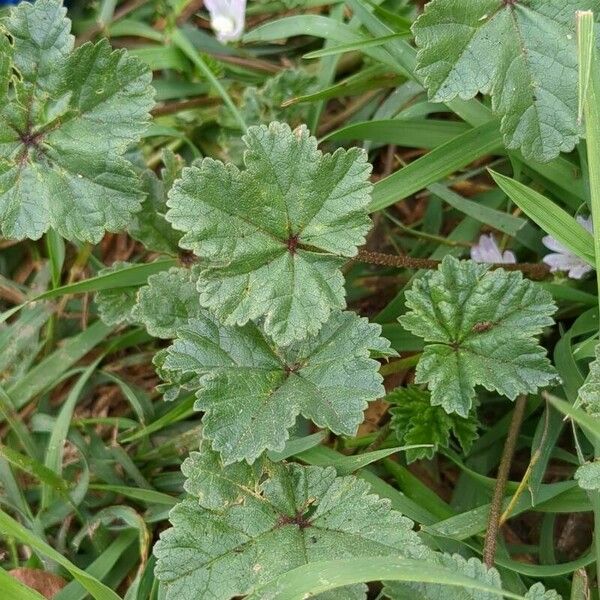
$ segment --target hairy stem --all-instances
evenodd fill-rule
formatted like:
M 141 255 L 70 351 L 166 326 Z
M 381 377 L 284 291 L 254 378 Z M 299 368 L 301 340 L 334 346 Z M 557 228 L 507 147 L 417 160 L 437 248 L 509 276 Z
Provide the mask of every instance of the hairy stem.
M 488 520 L 488 525 L 485 538 L 483 552 L 483 560 L 486 566 L 490 567 L 494 565 L 497 543 L 500 527 L 500 522 L 504 495 L 512 460 L 515 450 L 519 432 L 523 420 L 527 399 L 527 395 L 520 395 L 516 402 L 499 466 Z
M 421 269 L 435 269 L 442 262 L 438 260 L 423 258 L 416 258 L 407 256 L 386 254 L 377 252 L 373 252 L 365 249 L 360 249 L 357 255 L 356 260 L 370 264 L 402 268 Z M 525 275 L 533 279 L 544 279 L 549 273 L 549 267 L 543 263 L 521 263 L 515 264 L 495 263 L 491 265 L 493 269 L 501 268 L 510 271 L 520 271 Z

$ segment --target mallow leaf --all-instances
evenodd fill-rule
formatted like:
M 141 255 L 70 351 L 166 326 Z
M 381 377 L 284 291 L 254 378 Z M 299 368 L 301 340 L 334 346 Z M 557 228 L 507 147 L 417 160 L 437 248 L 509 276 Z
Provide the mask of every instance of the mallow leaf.
M 203 266 L 198 284 L 201 305 L 211 309 L 227 325 L 243 325 L 253 319 L 264 318 L 264 330 L 281 346 L 317 333 L 333 310 L 345 307 L 344 277 L 339 269 L 346 259 L 355 255 L 370 226 L 367 210 L 371 188 L 369 181 L 370 167 L 364 151 L 356 148 L 323 155 L 317 148 L 317 142 L 304 126 L 291 130 L 288 125 L 275 122 L 267 126 L 250 127 L 243 139 L 246 145 L 245 170 L 207 158 L 186 169 L 169 194 L 167 218 L 175 228 L 184 232 L 180 245 L 200 256 Z
M 385 595 L 392 600 L 446 600 L 450 597 L 454 600 L 497 600 L 499 596 L 491 593 L 477 590 L 437 584 L 419 583 L 387 582 L 384 589 Z M 452 570 L 493 588 L 503 589 L 499 573 L 494 567 L 487 568 L 483 562 L 476 558 L 466 559 L 457 554 L 435 553 L 429 559 L 430 563 L 437 564 Z
M 524 279 L 521 273 L 501 270 L 490 270 L 489 266 L 471 261 L 460 261 L 448 255 L 436 271 L 430 271 L 416 280 L 412 288 L 406 294 L 407 313 L 398 318 L 404 328 L 427 341 L 416 370 L 415 383 L 427 383 L 430 390 L 432 405 L 441 405 L 449 413 L 455 412 L 466 418 L 472 406 L 476 384 L 514 400 L 518 394 L 531 393 L 557 379 L 555 370 L 547 358 L 545 349 L 538 345 L 536 338 L 543 328 L 552 324 L 552 315 L 556 309 L 550 293 L 531 281 Z
M 352 476 L 338 477 L 334 469 L 263 461 L 260 468 L 238 465 L 223 466 L 214 455 L 207 460 L 203 454 L 192 453 L 182 468 L 189 479 L 185 487 L 191 495 L 169 513 L 172 528 L 163 533 L 153 552 L 157 559 L 155 574 L 166 589 L 166 600 L 227 600 L 252 593 L 254 589 L 299 566 L 325 560 L 371 556 L 394 555 L 423 560 L 434 553 L 426 548 L 412 529 L 414 523 L 389 507 L 391 502 L 371 494 L 369 484 Z M 366 599 L 366 586 L 358 585 L 335 590 L 317 598 L 332 600 Z
M 166 379 L 188 387 L 199 386 L 195 408 L 203 413 L 203 434 L 222 455 L 226 463 L 245 459 L 251 463 L 265 450 L 282 451 L 290 429 L 300 414 L 336 434 L 355 435 L 368 402 L 384 394 L 378 362 L 369 357 L 370 352 L 389 353 L 389 342 L 380 337 L 381 327 L 350 312 L 335 312 L 317 335 L 283 348 L 275 346 L 261 328 L 251 323 L 241 327 L 228 327 L 206 313 L 179 328 L 176 340 L 159 359 L 159 374 Z
M 409 584 L 398 582 L 387 582 L 384 589 L 384 594 L 391 600 L 447 600 L 451 598 L 455 600 L 498 600 L 499 595 L 483 591 L 452 586 L 452 587 L 437 584 L 421 583 Z M 431 564 L 438 564 L 477 581 L 491 588 L 503 589 L 499 572 L 493 567 L 487 567 L 479 558 L 472 558 L 466 559 L 458 554 L 432 553 L 428 559 Z M 561 596 L 553 590 L 546 591 L 542 583 L 537 583 L 528 590 L 524 597 L 531 600 L 561 600 Z
M 545 162 L 573 149 L 579 138 L 579 127 L 577 121 L 577 92 L 576 11 L 590 9 L 599 14 L 600 4 L 598 0 L 563 0 L 559 2 L 544 0 L 431 0 L 413 27 L 418 51 L 418 72 L 424 79 L 432 100 L 444 103 L 455 98 L 470 99 L 480 93 L 491 95 L 493 109 L 501 118 L 501 127 L 507 148 L 520 148 L 525 157 Z
M 123 155 L 128 145 L 138 140 L 146 126 L 153 101 L 150 70 L 141 61 L 122 50 L 112 51 L 107 40 L 85 44 L 75 49 L 69 21 L 60 0 L 39 0 L 35 3 L 21 2 L 1 22 L 0 75 L 2 103 L 0 110 L 0 227 L 4 237 L 37 239 L 51 227 L 67 239 L 98 242 L 106 231 L 118 231 L 125 228 L 133 214 L 139 209 L 143 196 L 137 176 Z
M 95 297 L 95 301 L 98 307 L 98 311 L 102 321 L 108 325 L 114 325 L 126 323 L 132 323 L 137 320 L 133 317 L 133 312 L 137 303 L 137 294 L 140 287 L 136 285 L 129 287 L 119 287 L 102 290 L 97 292 Z M 132 266 L 132 263 L 124 261 L 117 261 L 109 267 L 102 269 L 98 272 L 99 276 L 115 272 Z
M 406 458 L 409 463 L 419 459 L 431 459 L 440 448 L 449 448 L 452 436 L 457 439 L 466 454 L 477 437 L 478 422 L 473 410 L 466 419 L 456 414 L 449 414 L 440 406 L 431 405 L 429 393 L 418 386 L 411 385 L 407 387 L 399 387 L 386 395 L 385 400 L 393 405 L 390 409 L 391 419 L 391 426 L 400 443 L 406 445 L 413 445 L 432 444 L 433 448 L 414 448 L 406 451 Z
M 580 488 L 587 490 L 600 490 L 600 462 L 594 461 L 579 466 L 574 476 Z
M 169 270 L 150 276 L 147 285 L 140 289 L 137 298 L 137 303 L 133 310 L 134 319 L 143 324 L 150 335 L 165 339 L 171 339 L 176 337 L 178 329 L 187 324 L 192 318 L 204 315 L 206 311 L 201 309 L 196 288 L 197 277 L 193 269 L 173 267 Z
M 595 346 L 595 360 L 590 363 L 589 368 L 589 372 L 584 383 L 580 388 L 578 392 L 578 404 L 589 414 L 596 417 L 600 417 L 600 343 Z
M 134 214 L 128 226 L 128 231 L 131 237 L 141 242 L 147 249 L 168 254 L 177 254 L 180 233 L 174 230 L 165 218 L 167 194 L 174 182 L 179 176 L 183 167 L 183 161 L 171 151 L 167 149 L 163 149 L 162 159 L 165 166 L 162 170 L 159 178 L 152 170 L 148 169 L 142 172 L 141 177 L 142 189 L 146 196 L 140 211 Z

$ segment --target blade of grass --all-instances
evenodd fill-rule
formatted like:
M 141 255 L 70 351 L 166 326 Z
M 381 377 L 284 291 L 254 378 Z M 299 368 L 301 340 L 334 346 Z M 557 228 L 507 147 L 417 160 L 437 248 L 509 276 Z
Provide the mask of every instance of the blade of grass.
M 2 590 L 4 600 L 45 600 L 45 597 L 40 594 L 36 591 L 17 580 L 1 567 L 0 568 L 0 590 Z
M 407 35 L 410 30 L 408 29 L 404 31 L 376 38 L 364 38 L 358 41 L 331 47 L 324 48 L 320 50 L 309 52 L 302 57 L 305 59 L 312 59 L 335 55 L 353 51 L 361 51 L 364 49 L 379 46 L 384 44 L 390 40 L 399 37 Z
M 321 141 L 339 141 L 362 140 L 409 147 L 431 149 L 451 141 L 458 136 L 470 130 L 469 126 L 461 122 L 436 119 L 383 119 L 352 124 L 341 128 L 325 136 Z
M 88 367 L 82 374 L 70 391 L 59 413 L 49 439 L 44 464 L 47 469 L 60 477 L 62 473 L 62 456 L 64 444 L 67 438 L 74 410 L 77 403 L 86 384 L 94 373 L 99 363 L 103 357 L 101 356 Z M 42 509 L 45 509 L 52 503 L 54 487 L 43 481 L 42 488 L 41 505 Z
M 590 264 L 594 264 L 594 239 L 575 219 L 549 199 L 527 186 L 511 178 L 490 170 L 490 174 L 498 185 L 511 199 L 518 206 L 547 233 L 559 241 L 575 254 Z
M 7 392 L 15 404 L 14 408 L 19 409 L 23 407 L 37 395 L 47 389 L 51 388 L 58 379 L 84 356 L 109 336 L 114 329 L 98 321 L 80 333 L 66 340 L 63 345 L 52 354 L 39 363 L 22 379 L 10 388 Z
M 277 600 L 300 600 L 347 585 L 373 581 L 400 581 L 441 584 L 449 587 L 448 594 L 453 594 L 452 589 L 456 587 L 483 592 L 502 598 L 517 600 L 526 600 L 523 596 L 483 584 L 479 581 L 460 574 L 453 570 L 415 560 L 392 557 L 376 557 L 315 562 L 299 567 L 288 572 L 256 590 L 246 600 L 257 600 L 267 598 L 277 598 Z
M 476 127 L 440 146 L 391 175 L 377 182 L 374 187 L 372 199 L 369 209 L 373 212 L 383 209 L 403 199 L 451 174 L 478 159 L 502 148 L 502 137 L 499 131 L 497 122 L 492 121 L 483 125 Z
M 600 65 L 597 59 L 595 34 L 594 29 L 594 14 L 590 11 L 577 12 L 577 27 L 579 78 L 579 107 L 585 118 L 585 124 L 587 155 L 587 160 L 593 228 L 594 259 L 598 292 L 598 301 L 600 305 L 600 164 L 600 108 L 598 104 L 600 100 Z M 593 507 L 594 517 L 594 544 L 596 559 L 596 579 L 600 582 L 600 493 L 596 490 L 588 494 Z M 596 459 L 600 458 L 600 425 L 597 420 L 590 417 L 596 425 L 596 429 L 591 439 Z
M 215 89 L 221 97 L 242 130 L 246 132 L 247 126 L 244 119 L 224 87 L 201 57 L 199 53 L 182 30 L 176 27 L 171 33 L 171 40 L 174 45 L 179 48 L 184 55 L 194 64 Z
M 416 448 L 431 447 L 430 445 L 414 445 L 408 446 L 396 447 L 358 454 L 350 456 L 341 456 L 334 458 L 328 458 L 323 464 L 335 467 L 339 475 L 344 475 L 349 474 L 377 461 L 388 457 L 393 454 Z M 319 464 L 319 454 L 317 448 L 312 448 L 296 455 L 297 458 L 311 464 Z
M 60 553 L 44 542 L 2 510 L 0 510 L 0 532 L 8 536 L 12 536 L 21 543 L 27 545 L 64 567 L 90 594 L 96 600 L 121 600 L 118 595 L 97 579 L 75 565 Z
M 138 264 L 110 273 L 89 278 L 85 280 L 51 289 L 5 312 L 0 315 L 0 324 L 6 320 L 25 306 L 33 302 L 52 299 L 68 295 L 98 291 L 123 287 L 141 286 L 145 284 L 150 275 L 166 270 L 177 265 L 177 261 L 173 259 L 162 259 L 151 263 Z
M 106 580 L 113 569 L 121 562 L 125 562 L 126 566 L 128 561 L 123 560 L 127 555 L 128 551 L 134 549 L 133 547 L 137 539 L 137 533 L 132 530 L 125 530 L 87 567 L 86 571 L 89 575 L 101 580 Z M 72 581 L 55 596 L 53 600 L 85 600 L 89 597 L 85 588 L 76 581 Z

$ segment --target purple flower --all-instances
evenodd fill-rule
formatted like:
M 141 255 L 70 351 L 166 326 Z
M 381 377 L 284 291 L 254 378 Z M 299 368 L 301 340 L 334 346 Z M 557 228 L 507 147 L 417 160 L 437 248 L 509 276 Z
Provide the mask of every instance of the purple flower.
M 542 240 L 543 244 L 549 249 L 553 251 L 553 253 L 548 254 L 543 258 L 543 262 L 550 266 L 551 272 L 562 271 L 566 271 L 569 277 L 575 279 L 580 279 L 594 268 L 582 259 L 574 254 L 552 236 L 545 236 Z M 579 216 L 575 219 L 584 229 L 593 234 L 593 226 L 591 217 L 585 218 Z
M 516 263 L 516 258 L 513 252 L 509 251 L 505 251 L 502 253 L 493 235 L 489 234 L 490 235 L 483 234 L 481 235 L 478 243 L 471 248 L 471 256 L 472 260 L 482 263 L 500 263 L 511 264 Z
M 211 26 L 215 33 L 218 40 L 222 42 L 236 41 L 241 38 L 244 28 L 246 0 L 205 0 L 204 4 L 210 15 Z

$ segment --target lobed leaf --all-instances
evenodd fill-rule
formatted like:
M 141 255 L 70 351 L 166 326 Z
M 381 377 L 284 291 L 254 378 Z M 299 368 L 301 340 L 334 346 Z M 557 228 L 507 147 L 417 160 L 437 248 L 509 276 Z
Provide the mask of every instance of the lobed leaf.
M 466 455 L 477 437 L 478 420 L 471 410 L 467 419 L 455 414 L 449 415 L 441 406 L 431 406 L 429 393 L 416 386 L 412 385 L 407 387 L 400 387 L 387 394 L 385 401 L 391 403 L 391 426 L 400 443 L 408 445 L 433 444 L 430 448 L 414 448 L 406 451 L 406 459 L 408 463 L 425 458 L 431 459 L 440 448 L 449 448 L 452 435 L 458 440 Z
M 166 599 L 193 600 L 224 600 L 251 593 L 258 587 L 299 566 L 328 559 L 389 555 L 425 559 L 434 553 L 424 546 L 412 528 L 412 522 L 390 508 L 390 502 L 369 493 L 369 484 L 352 476 L 337 477 L 334 469 L 264 461 L 259 468 L 239 464 L 224 466 L 215 454 L 205 449 L 202 453 L 194 453 L 185 461 L 183 469 L 188 478 L 186 488 L 193 496 L 173 509 L 169 517 L 173 527 L 162 534 L 154 550 L 157 559 L 156 576 L 166 586 Z M 330 600 L 366 599 L 365 586 L 359 585 L 339 589 L 317 597 Z
M 148 285 L 140 289 L 133 315 L 136 321 L 143 323 L 150 335 L 165 339 L 171 339 L 176 337 L 178 329 L 185 325 L 193 318 L 202 316 L 206 313 L 201 309 L 196 288 L 197 277 L 192 269 L 174 267 L 169 270 L 148 277 Z
M 143 63 L 123 50 L 112 51 L 106 38 L 95 44 L 87 43 L 75 49 L 66 12 L 60 0 L 40 0 L 32 4 L 23 1 L 1 20 L 0 66 L 3 102 L 0 111 L 0 227 L 4 236 L 16 239 L 28 238 L 37 239 L 51 227 L 67 239 L 98 242 L 106 231 L 122 231 L 139 207 L 143 197 L 137 176 L 123 155 L 128 145 L 138 140 L 146 126 L 153 101 L 150 71 Z
M 579 138 L 577 83 L 578 79 L 575 26 L 577 10 L 591 9 L 600 14 L 600 3 L 596 0 L 565 0 L 561 3 L 540 0 L 431 0 L 413 27 L 418 51 L 418 74 L 423 77 L 433 102 L 447 102 L 457 97 L 466 100 L 482 93 L 491 95 L 493 110 L 501 116 L 501 128 L 507 148 L 519 148 L 527 159 L 547 161 L 573 149 Z
M 380 337 L 381 327 L 349 312 L 336 312 L 315 336 L 281 349 L 273 345 L 262 329 L 253 324 L 234 328 L 223 325 L 208 314 L 200 315 L 178 330 L 177 337 L 171 347 L 158 358 L 159 374 L 169 382 L 188 387 L 199 387 L 195 409 L 204 411 L 203 434 L 222 455 L 226 463 L 244 459 L 252 463 L 265 449 L 282 451 L 290 429 L 300 414 L 317 424 L 338 434 L 355 435 L 368 402 L 384 394 L 378 362 L 369 357 L 370 352 L 389 354 L 389 342 Z
M 575 473 L 575 478 L 577 481 L 580 488 L 587 490 L 600 490 L 600 462 L 590 462 L 579 466 Z
M 167 218 L 175 228 L 184 232 L 179 245 L 191 250 L 201 258 L 203 264 L 198 283 L 201 304 L 210 309 L 227 325 L 243 325 L 254 319 L 264 318 L 264 330 L 281 346 L 316 334 L 333 310 L 345 307 L 344 280 L 340 268 L 346 259 L 355 255 L 370 225 L 367 209 L 371 187 L 368 180 L 371 168 L 362 149 L 338 150 L 333 154 L 322 154 L 304 126 L 293 131 L 285 124 L 274 122 L 269 126 L 250 127 L 246 136 L 245 171 L 208 158 L 183 171 L 183 177 L 176 183 L 169 196 Z
M 101 290 L 96 293 L 95 300 L 98 307 L 99 314 L 103 322 L 108 325 L 114 325 L 126 323 L 132 323 L 136 321 L 133 313 L 137 300 L 138 285 L 134 285 L 127 287 L 118 287 Z M 117 261 L 109 267 L 102 269 L 98 272 L 98 276 L 102 276 L 117 272 L 131 267 L 133 264 L 125 261 Z
M 142 189 L 146 196 L 140 211 L 134 214 L 128 226 L 128 232 L 130 236 L 139 241 L 149 250 L 173 255 L 178 253 L 178 243 L 180 236 L 165 219 L 167 194 L 176 179 L 180 176 L 183 165 L 183 161 L 169 150 L 164 149 L 162 159 L 165 166 L 161 171 L 160 179 L 150 168 L 141 174 Z
M 595 360 L 590 363 L 589 368 L 589 372 L 584 383 L 579 390 L 578 395 L 578 402 L 585 411 L 592 416 L 596 417 L 600 416 L 600 343 L 595 346 Z
M 455 412 L 466 418 L 472 406 L 476 385 L 481 385 L 490 391 L 495 391 L 514 400 L 518 394 L 531 393 L 557 379 L 556 372 L 546 356 L 546 351 L 538 345 L 535 336 L 539 335 L 544 327 L 552 325 L 552 314 L 557 310 L 550 293 L 532 282 L 524 279 L 521 273 L 498 270 L 490 271 L 489 266 L 471 261 L 460 261 L 451 256 L 446 256 L 437 271 L 431 271 L 416 280 L 412 288 L 406 294 L 407 313 L 398 318 L 404 328 L 428 342 L 417 367 L 415 382 L 429 384 L 432 406 L 441 405 L 449 413 Z

